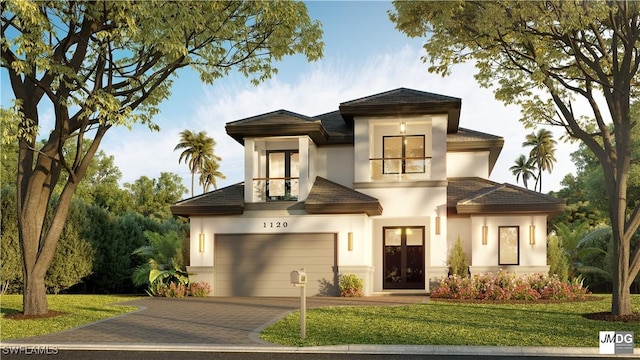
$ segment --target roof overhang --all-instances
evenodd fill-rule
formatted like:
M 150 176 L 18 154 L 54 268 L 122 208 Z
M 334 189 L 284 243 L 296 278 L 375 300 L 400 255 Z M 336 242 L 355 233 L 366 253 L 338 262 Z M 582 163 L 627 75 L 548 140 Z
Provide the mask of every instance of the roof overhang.
M 259 137 L 263 137 L 302 136 L 307 135 L 317 144 L 327 144 L 329 136 L 325 129 L 319 121 L 293 124 L 285 124 L 274 126 L 274 124 L 266 124 L 238 125 L 231 123 L 227 124 L 225 128 L 228 135 L 240 143 L 244 145 L 244 138 Z

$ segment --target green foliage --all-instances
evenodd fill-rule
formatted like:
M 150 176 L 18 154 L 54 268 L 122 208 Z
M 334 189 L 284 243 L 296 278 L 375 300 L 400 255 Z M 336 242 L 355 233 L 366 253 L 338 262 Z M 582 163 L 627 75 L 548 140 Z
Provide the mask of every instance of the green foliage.
M 131 211 L 156 219 L 161 221 L 172 216 L 169 206 L 181 199 L 188 190 L 182 184 L 182 180 L 177 174 L 165 172 L 161 172 L 159 179 L 151 179 L 145 176 L 141 177 L 132 183 L 125 183 L 124 186 L 128 191 Z
M 86 206 L 78 201 L 75 201 L 68 221 L 66 222 L 51 264 L 47 272 L 45 279 L 45 285 L 49 291 L 56 294 L 77 284 L 92 272 L 94 252 L 90 242 L 84 237 L 83 230 L 88 226 L 84 224 L 87 220 L 84 210 Z
M 453 247 L 450 251 L 447 260 L 447 264 L 449 267 L 449 275 L 456 275 L 461 277 L 465 277 L 469 276 L 469 262 L 468 257 L 464 250 L 463 243 L 459 235 Z
M 515 161 L 515 165 L 511 166 L 509 169 L 516 178 L 517 183 L 521 177 L 524 185 L 528 190 L 528 181 L 531 179 L 537 179 L 537 178 L 534 172 L 535 168 L 535 162 L 533 158 L 527 158 L 522 153 Z
M 1 49 L 0 65 L 6 74 L 14 96 L 12 108 L 2 110 L 2 143 L 19 142 L 17 183 L 20 187 L 18 222 L 28 298 L 24 302 L 26 315 L 40 315 L 48 312 L 45 291 L 40 285 L 51 262 L 77 186 L 84 177 L 107 131 L 114 126 L 132 127 L 136 123 L 158 130 L 152 119 L 159 111 L 160 103 L 169 97 L 173 77 L 181 68 L 190 67 L 199 73 L 201 80 L 210 84 L 236 70 L 256 84 L 278 72 L 274 63 L 288 55 L 303 54 L 309 62 L 322 57 L 321 26 L 310 19 L 303 2 L 239 2 L 195 1 L 187 3 L 156 0 L 145 1 L 67 2 L 36 2 L 21 0 L 2 1 Z M 60 196 L 51 218 L 44 221 L 53 195 Z M 54 114 L 54 121 L 42 121 L 42 113 Z M 46 140 L 42 146 L 37 142 L 38 134 L 46 134 Z M 76 152 L 65 152 L 68 143 Z
M 132 253 L 145 259 L 146 263 L 139 266 L 133 272 L 132 279 L 136 285 L 148 285 L 148 293 L 153 296 L 160 295 L 164 285 L 169 285 L 174 284 L 184 286 L 189 283 L 188 274 L 184 268 L 182 257 L 182 246 L 183 240 L 174 232 L 163 235 L 153 232 L 146 231 L 144 234 L 149 243 L 136 249 Z M 174 290 L 181 294 L 181 289 L 168 289 L 172 291 Z
M 354 274 L 341 274 L 339 277 L 340 296 L 345 297 L 363 297 L 363 280 L 358 277 Z
M 15 188 L 11 186 L 7 186 L 3 183 L 1 188 L 0 201 L 0 214 L 1 218 L 0 223 L 0 284 L 7 293 L 16 293 L 20 291 L 22 287 L 22 261 L 20 255 L 20 249 L 17 224 L 15 197 L 16 199 Z
M 527 134 L 525 142 L 521 145 L 531 147 L 529 158 L 533 160 L 533 163 L 538 171 L 538 175 L 535 177 L 536 183 L 534 187 L 537 191 L 542 192 L 542 174 L 546 169 L 550 174 L 556 161 L 555 152 L 556 141 L 553 137 L 553 134 L 548 129 L 541 129 L 536 133 Z
M 215 140 L 207 135 L 205 131 L 195 133 L 189 130 L 185 130 L 180 133 L 180 141 L 173 150 L 183 150 L 180 155 L 179 160 L 180 164 L 183 160 L 187 164 L 192 175 L 191 196 L 194 196 L 194 179 L 196 173 L 200 173 L 200 184 L 203 185 L 203 191 L 206 192 L 211 184 L 217 189 L 216 178 L 224 179 L 225 177 L 218 169 L 221 158 L 214 153 L 214 149 L 216 144 Z
M 555 275 L 562 281 L 567 281 L 569 277 L 569 262 L 560 240 L 556 234 L 550 234 L 547 239 L 547 263 L 549 266 L 549 276 Z
M 636 85 L 640 80 L 640 51 L 640 2 L 591 2 L 554 1 L 516 2 L 512 1 L 459 1 L 423 2 L 395 1 L 390 17 L 399 30 L 412 37 L 423 37 L 428 40 L 424 46 L 428 56 L 422 58 L 430 64 L 429 71 L 447 76 L 455 64 L 473 60 L 477 70 L 475 77 L 480 86 L 494 89 L 495 97 L 502 102 L 519 106 L 522 114 L 520 121 L 532 128 L 542 124 L 563 127 L 566 138 L 577 139 L 593 153 L 603 172 L 598 177 L 602 178 L 608 206 L 609 224 L 615 228 L 613 232 L 614 266 L 612 312 L 618 314 L 630 314 L 629 285 L 640 271 L 640 248 L 630 250 L 630 240 L 640 227 L 640 204 L 631 184 L 632 176 L 640 174 L 630 166 L 640 157 L 640 150 L 631 132 L 638 129 L 638 116 L 632 105 L 640 96 L 640 90 Z M 590 107 L 583 112 L 573 107 L 579 99 Z M 603 98 L 606 106 L 600 103 Z

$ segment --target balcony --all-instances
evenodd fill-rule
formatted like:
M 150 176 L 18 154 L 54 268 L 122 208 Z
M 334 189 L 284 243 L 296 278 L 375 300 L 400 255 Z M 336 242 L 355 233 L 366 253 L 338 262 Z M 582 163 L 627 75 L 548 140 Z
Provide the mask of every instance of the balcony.
M 275 201 L 297 201 L 299 193 L 299 177 L 277 177 L 275 178 L 253 178 L 253 199 L 258 202 Z
M 386 157 L 384 158 L 370 158 L 370 179 L 376 181 L 385 181 L 422 180 L 431 180 L 431 157 Z

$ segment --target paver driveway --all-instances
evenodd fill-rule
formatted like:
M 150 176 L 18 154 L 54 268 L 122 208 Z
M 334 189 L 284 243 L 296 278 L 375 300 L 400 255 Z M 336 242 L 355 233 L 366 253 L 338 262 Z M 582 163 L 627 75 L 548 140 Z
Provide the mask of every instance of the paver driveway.
M 269 344 L 258 339 L 255 332 L 293 310 L 299 309 L 300 298 L 228 297 L 209 297 L 207 298 L 147 298 L 126 302 L 126 305 L 140 306 L 140 310 L 135 312 L 61 332 L 42 336 L 12 340 L 13 343 L 68 344 L 194 344 L 219 345 L 264 345 Z M 315 297 L 307 298 L 307 308 L 327 306 L 352 305 L 379 306 L 388 306 L 421 303 L 428 299 L 424 296 L 376 296 L 361 298 Z

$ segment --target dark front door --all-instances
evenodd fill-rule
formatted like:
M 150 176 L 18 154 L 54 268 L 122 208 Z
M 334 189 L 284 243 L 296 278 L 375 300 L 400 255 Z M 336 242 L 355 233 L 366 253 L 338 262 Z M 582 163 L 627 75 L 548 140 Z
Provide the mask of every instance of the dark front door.
M 424 246 L 424 227 L 383 227 L 383 244 L 384 268 L 383 289 L 425 289 L 424 261 L 425 257 Z

